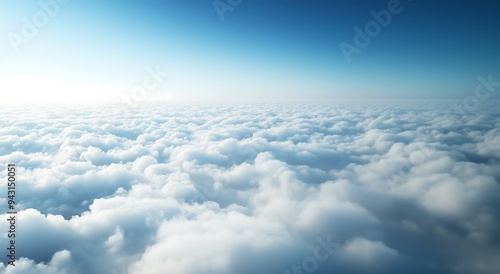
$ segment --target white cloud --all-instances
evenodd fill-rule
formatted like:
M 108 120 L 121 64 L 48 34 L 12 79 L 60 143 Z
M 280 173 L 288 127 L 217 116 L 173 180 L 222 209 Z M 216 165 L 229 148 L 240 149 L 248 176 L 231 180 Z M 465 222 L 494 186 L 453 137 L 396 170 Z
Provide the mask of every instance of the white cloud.
M 500 213 L 500 156 L 497 150 L 499 117 L 498 110 L 484 109 L 479 115 L 458 118 L 440 105 L 386 107 L 342 105 L 179 105 L 145 105 L 138 108 L 13 108 L 0 110 L 0 162 L 14 162 L 18 165 L 19 255 L 21 259 L 16 267 L 0 265 L 1 273 L 284 273 L 313 256 L 318 237 L 327 237 L 340 246 L 329 259 L 318 263 L 315 273 L 347 272 L 354 273 L 493 273 L 498 266 L 496 259 L 500 253 L 498 233 Z M 6 208 L 7 200 L 4 195 L 0 199 L 0 208 Z M 0 222 L 0 231 L 6 231 L 6 222 Z

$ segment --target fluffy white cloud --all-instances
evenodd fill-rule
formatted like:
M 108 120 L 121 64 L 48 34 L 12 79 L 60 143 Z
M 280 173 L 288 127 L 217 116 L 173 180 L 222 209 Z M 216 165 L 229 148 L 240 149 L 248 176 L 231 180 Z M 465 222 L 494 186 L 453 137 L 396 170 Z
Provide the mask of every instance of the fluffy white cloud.
M 499 112 L 489 107 L 461 117 L 454 113 L 450 105 L 396 105 L 374 106 L 304 104 L 298 105 L 146 105 L 136 109 L 118 108 L 70 108 L 0 109 L 0 163 L 15 162 L 18 167 L 18 261 L 15 267 L 7 266 L 4 256 L 1 273 L 288 273 L 360 273 L 496 273 L 500 251 L 500 193 Z M 327 239 L 335 250 L 324 259 L 318 255 L 318 238 Z M 0 222 L 3 242 L 7 239 L 7 222 Z M 1 194 L 0 208 L 7 209 L 7 198 Z

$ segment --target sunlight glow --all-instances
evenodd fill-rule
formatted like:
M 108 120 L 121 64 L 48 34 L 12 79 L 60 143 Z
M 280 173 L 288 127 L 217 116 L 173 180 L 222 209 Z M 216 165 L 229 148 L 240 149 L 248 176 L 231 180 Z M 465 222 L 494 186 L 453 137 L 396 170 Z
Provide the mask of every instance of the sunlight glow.
M 1 91 L 0 105 L 44 104 L 53 103 L 88 104 L 107 102 L 118 101 L 120 92 L 116 87 L 106 86 L 98 86 L 81 83 L 73 82 L 57 79 L 52 79 L 29 75 L 7 74 L 0 74 Z

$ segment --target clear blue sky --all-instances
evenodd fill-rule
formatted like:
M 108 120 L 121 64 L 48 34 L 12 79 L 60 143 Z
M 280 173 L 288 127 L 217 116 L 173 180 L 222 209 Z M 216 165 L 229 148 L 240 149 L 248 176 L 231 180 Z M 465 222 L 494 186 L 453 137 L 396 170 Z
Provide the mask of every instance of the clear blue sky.
M 100 96 L 108 92 L 129 92 L 147 73 L 145 68 L 158 66 L 171 75 L 153 93 L 167 93 L 186 98 L 331 98 L 452 98 L 459 99 L 471 94 L 478 83 L 477 76 L 493 74 L 493 79 L 500 79 L 500 4 L 495 1 L 449 1 L 401 0 L 402 13 L 393 14 L 388 27 L 381 27 L 380 33 L 358 54 L 353 54 L 349 64 L 339 46 L 342 42 L 354 45 L 354 27 L 364 28 L 373 18 L 369 11 L 387 9 L 387 1 L 245 0 L 231 11 L 225 12 L 222 22 L 211 1 L 191 0 L 123 0 L 117 1 L 73 0 L 59 6 L 59 10 L 27 43 L 19 45 L 17 53 L 12 46 L 12 33 L 22 36 L 23 16 L 33 22 L 33 16 L 43 10 L 38 1 L 4 1 L 0 2 L 0 78 L 3 83 L 2 94 L 13 90 L 20 94 L 37 90 L 45 96 Z M 39 94 L 32 98 L 41 99 Z

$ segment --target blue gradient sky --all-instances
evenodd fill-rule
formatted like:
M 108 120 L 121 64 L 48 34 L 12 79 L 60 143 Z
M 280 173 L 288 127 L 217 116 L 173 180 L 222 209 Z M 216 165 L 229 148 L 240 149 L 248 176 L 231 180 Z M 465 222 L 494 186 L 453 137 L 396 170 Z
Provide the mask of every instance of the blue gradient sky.
M 191 0 L 162 1 L 158 0 L 122 1 L 74 0 L 60 7 L 60 11 L 25 45 L 21 45 L 17 54 L 9 42 L 8 33 L 20 34 L 23 26 L 23 17 L 30 18 L 41 9 L 38 1 L 0 1 L 0 31 L 2 35 L 0 46 L 0 77 L 3 82 L 2 92 L 34 90 L 49 97 L 80 96 L 88 90 L 88 95 L 96 97 L 118 93 L 128 93 L 146 74 L 145 68 L 158 66 L 171 75 L 154 93 L 172 95 L 177 98 L 205 99 L 288 98 L 420 98 L 425 99 L 452 98 L 459 99 L 471 94 L 478 83 L 477 76 L 493 74 L 493 79 L 500 79 L 500 5 L 495 1 L 401 1 L 402 13 L 393 16 L 390 24 L 382 30 L 361 53 L 352 55 L 352 62 L 348 63 L 339 46 L 341 42 L 353 44 L 355 26 L 362 28 L 372 19 L 369 11 L 386 9 L 388 1 L 246 0 L 232 11 L 224 13 L 224 21 L 220 20 L 211 1 Z

